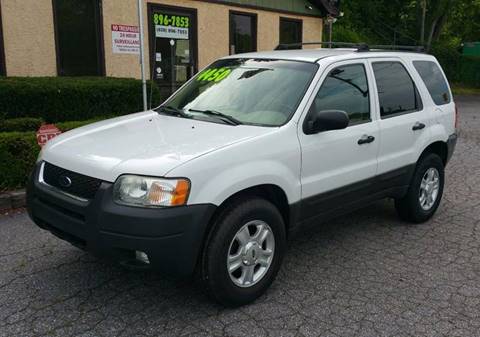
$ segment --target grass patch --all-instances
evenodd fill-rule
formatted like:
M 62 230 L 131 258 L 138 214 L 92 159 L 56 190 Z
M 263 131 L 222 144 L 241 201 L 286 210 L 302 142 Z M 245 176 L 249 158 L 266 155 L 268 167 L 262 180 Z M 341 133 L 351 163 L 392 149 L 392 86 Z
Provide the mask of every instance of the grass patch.
M 480 95 L 480 88 L 467 86 L 460 84 L 452 84 L 452 91 L 454 95 Z

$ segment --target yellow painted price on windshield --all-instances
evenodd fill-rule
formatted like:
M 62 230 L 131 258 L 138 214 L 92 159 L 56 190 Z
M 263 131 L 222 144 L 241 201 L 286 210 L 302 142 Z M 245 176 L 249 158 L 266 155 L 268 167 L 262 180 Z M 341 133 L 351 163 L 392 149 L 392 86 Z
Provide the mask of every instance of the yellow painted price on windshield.
M 219 82 L 221 81 L 230 75 L 231 71 L 231 69 L 225 68 L 212 68 L 210 69 L 205 70 L 197 76 L 197 81 L 215 82 Z

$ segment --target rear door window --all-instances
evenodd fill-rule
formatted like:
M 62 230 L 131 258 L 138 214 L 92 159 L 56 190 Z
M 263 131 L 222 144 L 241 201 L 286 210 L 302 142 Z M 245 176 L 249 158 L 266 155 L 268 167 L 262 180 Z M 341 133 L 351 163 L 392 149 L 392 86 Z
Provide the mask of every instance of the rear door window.
M 373 68 L 375 76 L 379 98 L 381 118 L 383 119 L 403 114 L 422 110 L 423 106 L 416 86 L 406 69 L 400 62 L 391 61 L 373 62 Z
M 442 105 L 447 104 L 451 102 L 451 98 L 448 85 L 444 76 L 439 66 L 435 62 L 429 61 L 414 61 L 413 64 L 416 69 L 424 82 L 433 100 L 436 105 Z

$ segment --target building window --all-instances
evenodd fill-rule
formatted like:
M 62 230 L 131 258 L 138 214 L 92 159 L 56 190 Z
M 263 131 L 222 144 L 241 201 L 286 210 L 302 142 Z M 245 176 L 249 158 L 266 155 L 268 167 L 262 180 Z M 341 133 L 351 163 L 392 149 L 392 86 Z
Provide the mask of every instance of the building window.
M 250 52 L 257 50 L 257 18 L 256 14 L 243 13 L 239 12 L 230 11 L 230 54 L 234 54 Z
M 302 36 L 303 24 L 302 20 L 293 19 L 289 18 L 280 18 L 280 44 L 295 44 L 302 43 Z
M 1 5 L 0 8 L 0 76 L 6 76 L 6 66 L 5 59 L 4 46 L 3 37 L 2 20 Z
M 100 76 L 104 75 L 104 64 L 101 7 L 100 0 L 53 0 L 57 58 L 57 64 L 58 74 L 62 76 Z

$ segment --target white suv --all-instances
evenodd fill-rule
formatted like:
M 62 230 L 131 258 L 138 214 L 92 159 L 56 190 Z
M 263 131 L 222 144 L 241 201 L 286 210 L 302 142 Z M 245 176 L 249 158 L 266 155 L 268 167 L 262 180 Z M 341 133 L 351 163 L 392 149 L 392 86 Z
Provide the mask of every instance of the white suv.
M 68 241 L 97 255 L 111 257 L 129 266 L 153 268 L 169 274 L 184 276 L 199 273 L 213 297 L 226 305 L 241 305 L 252 301 L 263 293 L 273 281 L 281 265 L 288 238 L 297 231 L 327 218 L 349 212 L 381 198 L 393 198 L 399 215 L 407 221 L 418 223 L 428 220 L 439 206 L 444 186 L 444 168 L 452 155 L 456 142 L 456 109 L 444 74 L 435 58 L 422 53 L 345 49 L 310 49 L 263 52 L 230 56 L 217 61 L 199 73 L 156 109 L 101 122 L 68 132 L 49 142 L 42 151 L 28 187 L 28 207 L 31 218 L 41 227 Z

